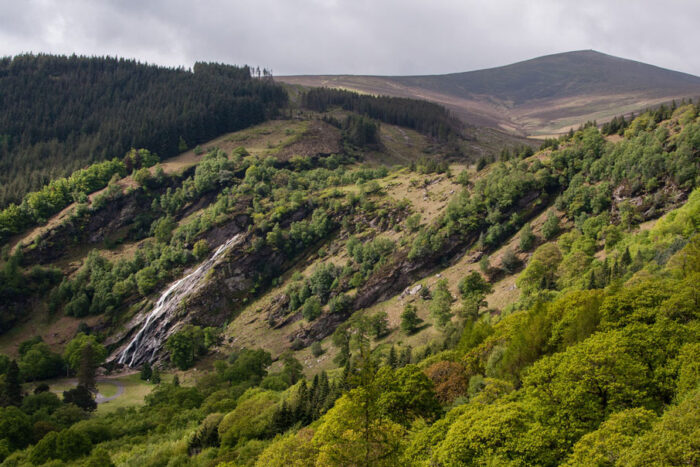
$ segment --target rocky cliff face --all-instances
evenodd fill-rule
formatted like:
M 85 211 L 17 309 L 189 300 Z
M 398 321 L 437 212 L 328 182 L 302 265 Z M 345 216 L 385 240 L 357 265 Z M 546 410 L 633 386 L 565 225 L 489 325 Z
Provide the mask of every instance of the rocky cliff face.
M 178 319 L 183 306 L 191 294 L 195 292 L 206 283 L 211 270 L 221 261 L 223 256 L 229 252 L 241 247 L 244 242 L 245 234 L 237 233 L 216 249 L 210 257 L 190 272 L 170 285 L 162 294 L 151 311 L 139 315 L 130 327 L 138 330 L 128 343 L 117 353 L 118 357 L 117 362 L 131 367 L 138 366 L 147 361 L 152 362 L 156 357 L 168 337 L 186 322 Z

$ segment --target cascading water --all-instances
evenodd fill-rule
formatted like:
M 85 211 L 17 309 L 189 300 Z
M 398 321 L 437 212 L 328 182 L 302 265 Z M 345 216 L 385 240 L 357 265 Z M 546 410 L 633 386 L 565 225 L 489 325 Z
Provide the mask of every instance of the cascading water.
M 214 266 L 218 258 L 242 237 L 242 234 L 237 234 L 223 244 L 205 261 L 189 274 L 173 283 L 160 297 L 151 311 L 142 327 L 121 353 L 119 357 L 118 363 L 125 364 L 130 367 L 137 365 L 145 361 L 152 361 L 156 353 L 161 348 L 161 342 L 167 331 L 160 321 L 165 317 L 172 315 L 184 298 L 197 288 L 199 283 L 210 269 Z

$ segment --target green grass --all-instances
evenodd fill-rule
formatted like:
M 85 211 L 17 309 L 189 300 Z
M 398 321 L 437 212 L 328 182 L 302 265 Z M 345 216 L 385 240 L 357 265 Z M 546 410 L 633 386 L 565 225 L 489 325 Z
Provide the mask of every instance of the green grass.
M 126 376 L 115 378 L 123 384 L 124 388 L 123 394 L 114 400 L 98 405 L 97 414 L 102 414 L 111 412 L 121 408 L 143 405 L 145 397 L 156 386 L 151 383 L 141 380 L 138 373 Z

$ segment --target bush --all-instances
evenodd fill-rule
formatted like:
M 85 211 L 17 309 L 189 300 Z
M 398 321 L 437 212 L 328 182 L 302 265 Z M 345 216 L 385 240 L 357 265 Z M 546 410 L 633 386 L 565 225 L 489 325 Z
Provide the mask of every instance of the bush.
M 321 343 L 318 341 L 312 342 L 311 349 L 312 354 L 314 357 L 318 357 L 322 355 L 325 351 L 322 347 Z
M 208 243 L 205 239 L 201 239 L 194 243 L 193 249 L 193 253 L 196 258 L 200 260 L 204 258 L 209 252 L 209 247 Z
M 526 223 L 521 231 L 520 236 L 520 243 L 519 241 L 521 251 L 529 251 L 534 245 L 536 239 L 532 231 L 530 223 Z
M 353 301 L 348 295 L 344 294 L 340 294 L 332 298 L 329 302 L 329 308 L 331 313 L 343 313 L 351 310 Z
M 85 386 L 76 386 L 76 388 L 63 392 L 63 399 L 64 403 L 69 404 L 71 403 L 88 412 L 96 411 L 97 405 L 91 393 Z
M 554 238 L 558 234 L 560 229 L 559 224 L 559 219 L 552 209 L 548 213 L 547 218 L 545 222 L 542 227 L 542 234 L 545 240 L 550 240 Z
M 389 330 L 388 320 L 388 316 L 386 312 L 379 312 L 374 315 L 370 317 L 369 321 L 370 325 L 375 338 L 380 338 L 388 334 Z
M 136 273 L 135 277 L 137 286 L 139 292 L 142 296 L 146 296 L 152 292 L 155 288 L 158 283 L 158 274 L 156 268 L 153 266 L 147 266 Z
M 308 321 L 312 321 L 320 316 L 322 310 L 320 301 L 317 296 L 313 295 L 306 300 L 302 308 L 302 316 Z
M 508 248 L 504 253 L 501 260 L 501 266 L 504 271 L 508 274 L 513 274 L 517 269 L 520 266 L 521 262 L 516 255 L 512 249 Z
M 401 328 L 404 333 L 409 334 L 413 334 L 417 329 L 421 322 L 421 320 L 417 314 L 417 309 L 415 305 L 407 302 L 401 315 Z

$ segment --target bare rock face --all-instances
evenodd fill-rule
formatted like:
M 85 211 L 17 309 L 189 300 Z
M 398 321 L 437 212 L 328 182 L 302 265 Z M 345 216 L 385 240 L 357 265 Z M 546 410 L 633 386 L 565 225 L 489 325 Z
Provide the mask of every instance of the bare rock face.
M 89 216 L 76 216 L 61 223 L 41 235 L 35 246 L 25 247 L 23 251 L 23 263 L 28 264 L 45 264 L 53 262 L 64 256 L 68 246 L 77 242 L 92 245 L 102 242 L 112 234 L 132 224 L 139 213 L 143 212 L 143 205 L 150 205 L 150 199 L 140 190 L 135 190 L 127 194 L 115 198 L 100 208 L 90 212 Z
M 338 326 L 347 320 L 350 316 L 352 312 L 346 312 L 342 313 L 323 313 L 317 320 L 302 328 L 297 330 L 289 335 L 288 338 L 291 343 L 293 348 L 303 348 L 309 346 L 314 342 L 319 341 L 332 334 Z
M 139 314 L 128 327 L 133 330 L 137 330 L 130 340 L 115 353 L 114 358 L 119 364 L 124 364 L 131 367 L 138 366 L 147 361 L 151 362 L 156 359 L 166 339 L 185 324 L 192 321 L 189 313 L 183 317 L 183 311 L 187 311 L 187 304 L 191 296 L 207 284 L 212 270 L 223 261 L 227 255 L 241 247 L 245 242 L 246 236 L 242 233 L 237 233 L 219 247 L 203 262 L 183 277 L 170 284 L 160 296 L 154 307 L 148 312 Z

